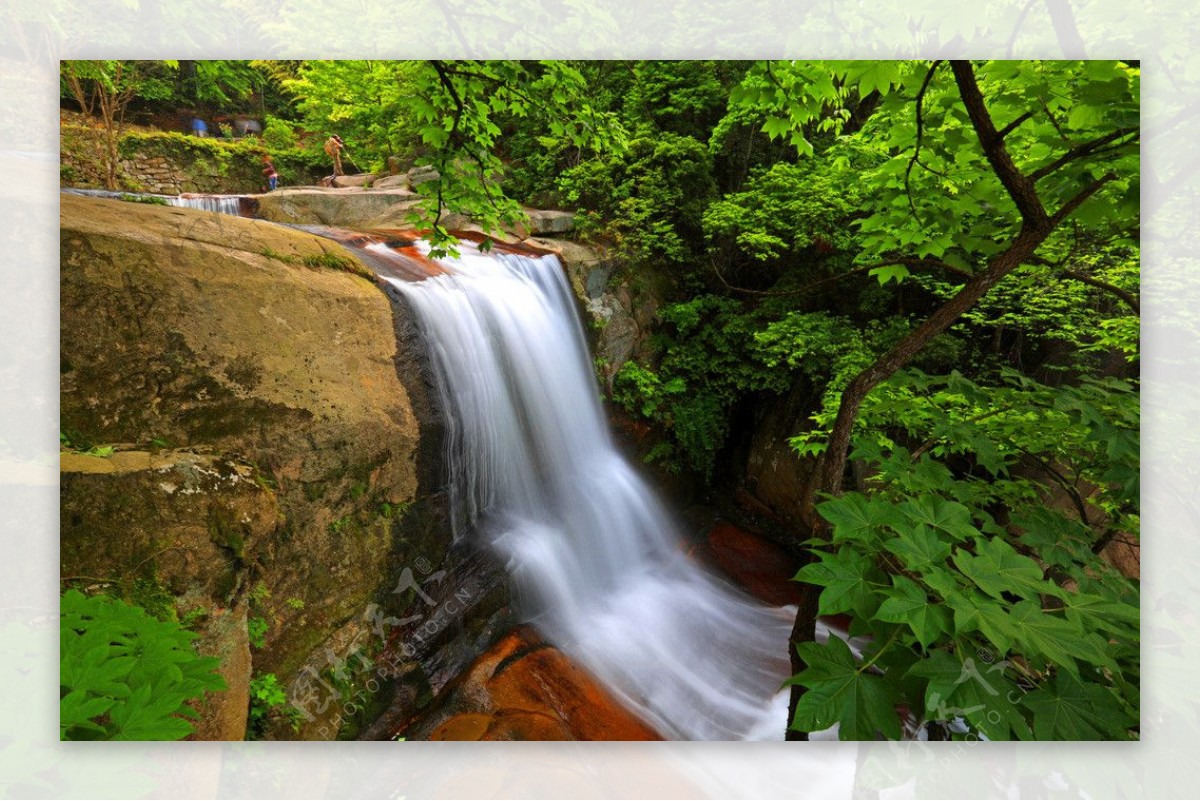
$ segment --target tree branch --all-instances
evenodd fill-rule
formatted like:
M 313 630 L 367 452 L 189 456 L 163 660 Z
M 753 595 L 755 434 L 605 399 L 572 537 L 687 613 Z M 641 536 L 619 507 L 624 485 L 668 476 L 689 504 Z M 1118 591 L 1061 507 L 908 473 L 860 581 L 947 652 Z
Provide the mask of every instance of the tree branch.
M 966 61 L 952 61 L 951 65 L 963 102 L 986 157 L 993 170 L 1018 209 L 1024 225 L 1042 231 L 1048 231 L 1052 226 L 1032 181 L 1019 170 L 1008 153 L 987 109 L 970 63 Z
M 914 152 L 905 170 L 904 185 L 910 208 L 914 216 L 920 219 L 912 197 L 910 185 L 910 177 L 913 168 L 919 161 L 923 135 L 923 99 L 927 91 L 935 72 L 942 61 L 936 59 L 929 68 L 915 98 L 916 130 Z
M 1003 140 L 1019 126 L 1030 119 L 1034 116 L 1034 112 L 1027 111 L 1016 118 L 998 132 L 999 137 Z
M 902 265 L 913 267 L 931 267 L 945 270 L 968 279 L 974 274 L 939 260 L 927 258 L 897 258 L 867 265 L 862 265 L 826 278 L 821 279 L 794 290 L 774 291 L 755 290 L 736 286 L 728 283 L 710 256 L 709 262 L 711 269 L 727 290 L 762 297 L 783 297 L 803 294 L 830 283 L 833 283 L 849 276 L 859 274 L 885 266 Z
M 1064 270 L 1061 274 L 1066 277 L 1079 281 L 1083 283 L 1108 292 L 1125 302 L 1136 314 L 1140 314 L 1140 302 L 1133 294 L 1115 285 L 1073 270 Z
M 1117 178 L 1116 173 L 1110 172 L 1095 181 L 1066 202 L 1050 219 L 1051 227 L 1056 226 L 1069 216 L 1084 202 L 1106 185 Z
M 1076 487 L 1059 471 L 1042 458 L 1024 448 L 1018 447 L 1020 451 L 1033 460 L 1044 472 L 1055 480 L 1070 497 L 1083 524 L 1090 527 L 1092 524 L 1088 517 L 1085 503 L 1083 498 Z
M 1056 160 L 1036 170 L 1030 174 L 1029 179 L 1036 182 L 1056 171 L 1071 162 L 1092 154 L 1104 146 L 1132 133 L 1132 138 L 1125 142 L 1120 142 L 1119 147 L 1137 140 L 1139 135 L 1139 129 L 1135 127 L 1126 127 L 1111 132 L 1072 149 Z
M 1057 262 L 1052 262 L 1044 258 L 1034 256 L 1029 260 L 1031 264 L 1048 267 L 1058 271 L 1057 275 L 1075 280 L 1102 290 L 1109 292 L 1130 306 L 1135 313 L 1140 313 L 1140 302 L 1134 294 L 1120 287 L 1087 274 L 1074 270 L 1065 268 L 1064 264 L 1072 259 L 1069 253 L 1064 260 Z

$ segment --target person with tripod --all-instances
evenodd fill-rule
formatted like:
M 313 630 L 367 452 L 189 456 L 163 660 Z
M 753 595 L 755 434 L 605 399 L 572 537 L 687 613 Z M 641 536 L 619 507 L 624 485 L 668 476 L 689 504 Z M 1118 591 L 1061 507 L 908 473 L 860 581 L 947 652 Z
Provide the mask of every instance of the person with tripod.
M 325 153 L 332 159 L 334 168 L 334 179 L 339 176 L 344 174 L 342 167 L 340 155 L 345 146 L 341 138 L 334 133 L 326 142 L 324 146 Z

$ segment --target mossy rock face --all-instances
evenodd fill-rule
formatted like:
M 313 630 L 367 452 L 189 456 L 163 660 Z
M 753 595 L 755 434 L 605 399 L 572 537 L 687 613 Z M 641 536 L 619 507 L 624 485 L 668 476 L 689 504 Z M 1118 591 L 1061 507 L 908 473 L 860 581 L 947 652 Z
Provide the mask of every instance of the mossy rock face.
M 432 496 L 442 482 L 441 422 L 410 312 L 366 277 L 331 265 L 355 260 L 334 242 L 273 224 L 184 208 L 152 206 L 64 195 L 61 200 L 61 428 L 78 448 L 115 444 L 115 452 L 105 459 L 63 451 L 63 573 L 112 580 L 177 539 L 195 549 L 194 561 L 177 564 L 169 552 L 149 560 L 151 587 L 183 609 L 186 597 L 243 613 L 222 619 L 225 631 L 247 616 L 267 622 L 263 645 L 250 650 L 255 674 L 274 672 L 291 692 L 303 669 L 329 652 L 350 648 L 373 607 L 394 618 L 411 599 L 395 593 L 397 565 L 423 563 L 445 571 L 449 587 L 464 568 L 463 558 L 449 555 L 450 529 Z M 234 495 L 216 479 L 233 471 L 239 476 Z M 214 649 L 241 653 L 226 637 Z M 300 736 L 334 736 L 310 726 Z M 381 652 L 382 641 L 365 652 Z
M 278 499 L 257 482 L 253 466 L 184 451 L 119 451 L 106 458 L 64 452 L 61 462 L 61 562 L 66 585 L 114 594 L 162 619 L 180 619 L 199 633 L 198 651 L 221 659 L 220 671 L 229 689 L 207 695 L 201 703 L 195 739 L 242 739 L 245 733 L 250 671 L 244 590 L 251 571 L 245 557 L 273 535 L 279 518 Z

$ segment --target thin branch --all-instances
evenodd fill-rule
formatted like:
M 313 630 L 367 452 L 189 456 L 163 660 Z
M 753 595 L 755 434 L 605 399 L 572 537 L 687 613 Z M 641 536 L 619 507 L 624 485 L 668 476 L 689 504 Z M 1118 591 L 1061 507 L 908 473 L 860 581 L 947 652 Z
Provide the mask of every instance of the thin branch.
M 919 219 L 919 215 L 914 203 L 910 186 L 910 178 L 913 167 L 919 162 L 923 136 L 923 100 L 936 70 L 943 61 L 935 60 L 929 68 L 920 87 L 915 99 L 916 125 L 916 132 L 914 152 L 905 170 L 904 185 L 910 208 L 914 216 Z
M 939 260 L 927 258 L 897 258 L 867 265 L 862 265 L 793 290 L 779 291 L 754 290 L 733 285 L 728 282 L 717 267 L 715 261 L 709 259 L 711 269 L 727 290 L 750 295 L 764 297 L 784 297 L 804 294 L 820 287 L 840 280 L 849 276 L 863 273 L 886 266 L 903 265 L 913 267 L 932 267 L 945 270 L 969 279 L 973 273 Z
M 1110 172 L 1095 181 L 1066 202 L 1059 211 L 1050 218 L 1051 227 L 1055 226 L 1071 214 L 1084 202 L 1106 185 L 1117 178 L 1116 173 Z
M 1034 116 L 1034 112 L 1027 111 L 1019 116 L 999 131 L 999 137 L 1003 139 L 1013 132 L 1019 126 L 1030 119 Z
M 1056 171 L 1071 162 L 1095 153 L 1105 146 L 1131 134 L 1131 138 L 1125 141 L 1117 143 L 1116 147 L 1120 147 L 1138 140 L 1139 129 L 1134 126 L 1117 129 L 1111 132 L 1072 149 L 1056 160 L 1032 172 L 1029 177 L 1032 181 L 1036 182 Z
M 1126 303 L 1136 314 L 1140 314 L 1140 303 L 1135 295 L 1115 285 L 1074 270 L 1064 270 L 1061 274 L 1066 277 L 1070 278 L 1099 289 L 1109 292 Z
M 1018 445 L 1018 450 L 1036 462 L 1046 474 L 1052 477 L 1069 495 L 1083 524 L 1090 527 L 1092 524 L 1088 516 L 1085 503 L 1077 488 L 1060 472 L 1039 456 Z
M 1004 406 L 985 412 L 962 421 L 961 424 L 972 424 L 1008 411 L 1014 407 L 1008 406 Z M 911 453 L 910 460 L 915 463 L 923 454 L 945 437 L 936 437 L 927 440 Z
M 1058 134 L 1060 139 L 1069 146 L 1071 143 L 1070 139 L 1062 128 L 1057 118 L 1051 110 L 1043 98 L 1040 103 L 1052 126 Z
M 458 131 L 465 109 L 465 105 L 451 79 L 448 69 L 441 60 L 431 60 L 431 64 L 437 73 L 439 81 L 449 94 L 455 106 L 455 112 L 449 137 L 450 141 L 458 143 L 460 139 Z M 443 190 L 446 168 L 448 161 L 443 150 L 437 185 L 437 211 L 432 224 L 436 237 L 436 232 L 442 216 L 443 204 Z

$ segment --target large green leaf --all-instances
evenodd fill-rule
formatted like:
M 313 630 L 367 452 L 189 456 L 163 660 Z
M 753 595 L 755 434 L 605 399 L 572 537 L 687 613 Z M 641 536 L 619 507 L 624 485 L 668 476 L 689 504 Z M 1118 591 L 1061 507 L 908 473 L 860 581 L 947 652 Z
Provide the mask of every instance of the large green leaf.
M 849 540 L 870 540 L 874 531 L 883 526 L 896 526 L 903 523 L 903 518 L 888 500 L 880 496 L 868 497 L 860 493 L 848 493 L 840 497 L 823 502 L 817 506 L 817 511 L 833 526 L 832 537 L 834 542 Z
M 928 681 L 924 698 L 924 716 L 930 720 L 951 721 L 961 716 L 974 730 L 993 740 L 1030 739 L 1031 732 L 1018 703 L 1023 694 L 1007 674 L 1007 662 L 989 662 L 971 657 L 963 661 L 944 651 L 934 651 L 908 671 L 912 675 L 922 677 Z
M 1068 673 L 1059 673 L 1053 688 L 1044 688 L 1031 692 L 1022 699 L 1022 703 L 1034 712 L 1034 732 L 1039 740 L 1083 740 L 1128 739 L 1128 730 L 1137 723 L 1136 719 L 1120 706 L 1118 698 L 1109 690 L 1095 684 L 1084 684 Z
M 1022 601 L 1013 607 L 1008 617 L 1008 621 L 1024 656 L 1039 662 L 1047 661 L 1077 675 L 1076 657 L 1091 655 L 1093 661 L 1104 657 L 1095 653 L 1095 643 L 1089 640 L 1079 626 L 1068 621 L 1060 614 L 1044 611 L 1035 601 Z
M 796 647 L 808 668 L 789 681 L 808 687 L 798 705 L 791 725 L 793 729 L 809 732 L 826 729 L 836 723 L 839 727 L 839 738 L 843 740 L 873 740 L 879 731 L 892 740 L 901 737 L 900 719 L 895 707 L 897 702 L 891 690 L 881 677 L 860 669 L 846 643 L 836 636 L 831 636 L 826 644 L 804 643 Z
M 820 553 L 818 561 L 805 566 L 796 574 L 795 579 L 824 587 L 819 599 L 819 614 L 824 615 L 851 612 L 868 617 L 878 607 L 872 583 L 882 584 L 882 576 L 871 560 L 850 547 L 843 547 L 833 554 Z
M 902 576 L 892 576 L 894 592 L 886 596 L 876 613 L 876 617 L 881 620 L 906 625 L 912 629 L 921 645 L 926 647 L 940 635 L 949 632 L 951 628 L 951 615 L 945 606 L 931 603 L 922 588 L 911 580 Z
M 906 567 L 911 570 L 921 571 L 933 566 L 941 566 L 950 554 L 951 546 L 939 537 L 935 530 L 921 524 L 917 524 L 899 536 L 886 541 L 883 547 L 900 557 Z
M 1062 593 L 1057 586 L 1045 580 L 1042 568 L 1033 560 L 1016 552 L 1014 548 L 998 536 L 980 541 L 975 557 L 960 548 L 954 555 L 954 564 L 983 591 L 997 599 L 1003 598 L 1005 592 L 1028 598 L 1044 594 L 1058 595 Z
M 915 524 L 919 524 L 942 530 L 956 539 L 961 540 L 978 536 L 979 532 L 972 523 L 970 509 L 956 502 L 948 501 L 936 495 L 926 494 L 906 501 L 900 505 L 901 512 Z

